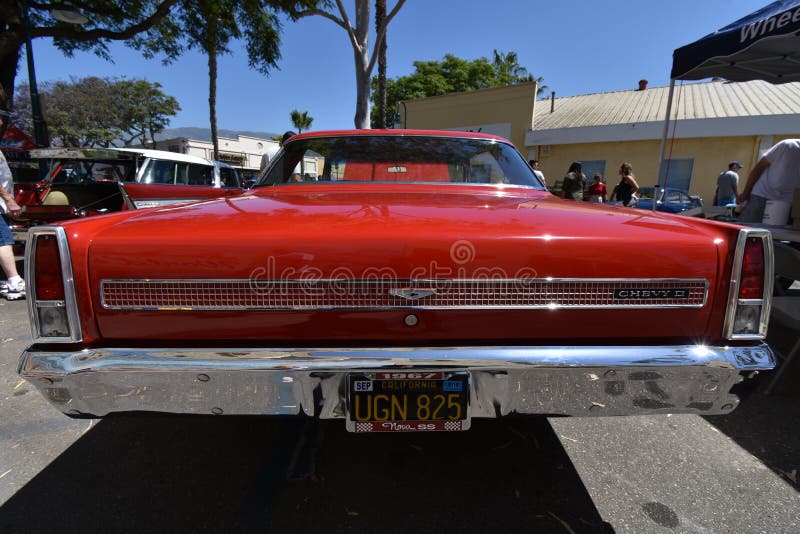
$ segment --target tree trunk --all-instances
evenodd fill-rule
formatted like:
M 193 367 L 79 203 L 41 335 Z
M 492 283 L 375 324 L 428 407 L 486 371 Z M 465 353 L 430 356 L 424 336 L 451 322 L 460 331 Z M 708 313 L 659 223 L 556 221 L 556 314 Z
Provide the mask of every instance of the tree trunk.
M 0 30 L 0 108 L 11 112 L 13 108 L 13 101 L 15 90 L 15 80 L 20 58 L 20 50 L 24 42 L 24 27 L 18 2 L 0 2 L 0 20 L 2 24 Z
M 0 108 L 10 111 L 13 109 L 14 85 L 17 72 L 17 67 L 20 58 L 19 47 L 14 47 L 11 51 L 0 60 Z
M 209 80 L 209 101 L 210 121 L 211 135 L 213 147 L 213 160 L 219 160 L 219 145 L 217 127 L 216 104 L 217 59 L 216 36 L 216 32 L 209 28 L 209 32 L 211 36 L 210 45 L 208 52 Z
M 378 89 L 377 101 L 378 107 L 377 128 L 384 129 L 387 127 L 386 76 L 386 69 L 387 37 L 384 32 L 384 37 L 378 45 Z M 376 34 L 380 34 L 381 28 L 385 25 L 386 15 L 386 0 L 376 0 L 376 15 L 375 20 Z
M 355 129 L 369 129 L 369 98 L 370 94 L 369 49 L 368 39 L 370 18 L 370 0 L 356 0 L 356 26 L 353 31 L 355 39 L 354 48 L 356 75 L 356 88 L 357 92 L 356 111 L 354 119 Z
M 370 78 L 366 70 L 368 61 L 366 52 L 361 53 L 355 52 L 356 78 L 357 93 L 356 110 L 354 124 L 356 129 L 369 129 L 369 112 Z

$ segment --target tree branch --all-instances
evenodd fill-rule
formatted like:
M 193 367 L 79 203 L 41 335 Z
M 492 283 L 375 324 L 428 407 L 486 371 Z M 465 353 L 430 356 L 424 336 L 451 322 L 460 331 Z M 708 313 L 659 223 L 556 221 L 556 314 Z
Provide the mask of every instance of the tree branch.
M 378 33 L 371 57 L 365 74 L 369 77 L 373 69 L 378 55 L 377 52 L 386 34 L 388 26 L 392 19 L 404 4 L 406 0 L 399 0 L 386 18 L 383 26 Z
M 387 17 L 386 20 L 386 25 L 388 28 L 388 25 L 403 5 L 404 4 L 406 0 L 398 0 L 397 4 L 395 6 L 391 11 Z
M 316 15 L 321 16 L 330 20 L 347 31 L 349 30 L 349 26 L 339 19 L 334 15 L 326 11 L 318 9 L 308 9 L 306 10 L 298 11 L 293 14 L 298 18 L 301 18 Z
M 129 39 L 159 23 L 162 19 L 168 15 L 173 5 L 180 0 L 164 0 L 151 15 L 137 24 L 128 27 L 119 31 L 113 31 L 105 29 L 96 29 L 85 31 L 76 31 L 70 27 L 62 26 L 58 26 L 31 28 L 31 38 L 43 37 L 64 38 L 77 41 L 87 41 L 100 39 L 123 40 Z
M 343 20 L 345 24 L 345 28 L 347 32 L 350 39 L 352 45 L 355 51 L 360 52 L 361 50 L 361 44 L 359 43 L 346 12 L 341 0 L 336 0 L 337 5 Z

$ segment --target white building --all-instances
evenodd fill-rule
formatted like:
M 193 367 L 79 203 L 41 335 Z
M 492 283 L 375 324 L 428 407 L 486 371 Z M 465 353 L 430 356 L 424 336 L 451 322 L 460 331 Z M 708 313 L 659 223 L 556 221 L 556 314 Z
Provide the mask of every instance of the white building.
M 219 160 L 237 168 L 241 177 L 246 178 L 256 175 L 260 171 L 263 161 L 269 161 L 278 151 L 280 147 L 278 142 L 271 139 L 265 139 L 241 135 L 237 135 L 236 139 L 225 137 L 219 137 Z M 173 152 L 198 156 L 213 160 L 213 145 L 211 141 L 205 141 L 181 137 L 157 141 L 155 148 L 161 150 L 167 150 Z

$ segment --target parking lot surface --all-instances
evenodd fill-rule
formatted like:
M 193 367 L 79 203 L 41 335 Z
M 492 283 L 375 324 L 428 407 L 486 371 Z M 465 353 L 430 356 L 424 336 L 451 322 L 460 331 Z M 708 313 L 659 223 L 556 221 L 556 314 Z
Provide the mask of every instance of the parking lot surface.
M 376 435 L 349 435 L 342 422 L 289 418 L 128 415 L 96 420 L 74 420 L 62 415 L 16 374 L 17 358 L 30 339 L 25 302 L 0 301 L 0 533 L 56 532 L 345 532 L 800 532 L 800 431 L 800 396 L 795 388 L 800 364 L 789 370 L 771 396 L 763 394 L 769 375 L 759 376 L 751 383 L 741 407 L 728 416 L 703 417 L 690 415 L 608 418 L 560 418 L 514 417 L 501 420 L 474 420 L 472 430 L 464 433 Z M 769 341 L 780 350 L 788 349 L 797 333 L 772 329 Z

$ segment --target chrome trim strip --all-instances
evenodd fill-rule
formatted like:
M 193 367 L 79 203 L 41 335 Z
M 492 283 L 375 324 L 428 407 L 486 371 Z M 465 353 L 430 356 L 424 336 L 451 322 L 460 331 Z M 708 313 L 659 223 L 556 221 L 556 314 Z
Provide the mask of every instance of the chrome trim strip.
M 26 294 L 33 341 L 37 343 L 73 343 L 83 341 L 82 332 L 77 305 L 71 256 L 69 245 L 64 228 L 59 226 L 36 226 L 28 230 L 25 254 L 25 277 L 27 286 Z M 34 259 L 38 235 L 54 235 L 57 241 L 61 265 L 61 273 L 65 297 L 64 301 L 40 301 L 36 299 L 36 268 Z M 70 336 L 52 337 L 42 337 L 37 310 L 38 307 L 62 306 L 66 307 L 67 319 L 70 330 Z
M 40 390 L 59 409 L 68 413 L 102 415 L 113 412 L 138 410 L 180 413 L 273 414 L 304 414 L 326 418 L 345 418 L 345 380 L 347 373 L 374 370 L 460 370 L 470 372 L 473 380 L 470 407 L 471 417 L 496 417 L 514 412 L 573 415 L 624 415 L 654 413 L 728 413 L 739 402 L 729 389 L 741 379 L 740 372 L 772 369 L 776 359 L 767 344 L 742 347 L 690 345 L 668 346 L 545 346 L 318 348 L 151 348 L 114 348 L 71 351 L 41 351 L 31 347 L 22 354 L 17 371 Z
M 29 347 L 22 356 L 42 358 L 42 363 L 28 370 L 35 374 L 58 370 L 68 373 L 103 370 L 119 366 L 128 369 L 155 367 L 163 371 L 184 369 L 188 367 L 227 368 L 242 370 L 262 369 L 335 370 L 355 368 L 380 368 L 388 366 L 410 367 L 424 365 L 485 367 L 508 366 L 564 367 L 643 366 L 677 366 L 698 365 L 730 368 L 740 370 L 770 370 L 776 364 L 769 345 L 760 344 L 745 346 L 674 345 L 640 346 L 476 346 L 454 347 L 382 347 L 218 348 L 128 348 L 122 347 L 87 349 L 75 351 L 39 351 Z
M 147 199 L 134 198 L 132 201 L 135 209 L 143 209 L 157 207 L 161 207 L 184 204 L 207 199 L 203 198 L 187 198 Z M 171 185 L 169 184 L 159 184 L 162 185 Z
M 741 228 L 739 232 L 734 254 L 729 291 L 723 328 L 723 337 L 732 340 L 762 340 L 766 338 L 772 299 L 774 275 L 774 254 L 772 236 L 769 230 L 750 228 Z M 739 285 L 746 242 L 749 237 L 756 237 L 762 239 L 764 254 L 764 266 L 763 299 L 739 299 Z M 754 300 L 761 300 L 762 307 L 759 322 L 759 332 L 755 334 L 737 334 L 733 333 L 736 311 L 739 303 L 755 304 Z
M 101 279 L 100 284 L 100 299 L 102 308 L 117 310 L 184 310 L 188 311 L 249 310 L 309 310 L 464 309 L 625 309 L 702 308 L 707 304 L 709 283 L 707 279 L 653 278 L 532 278 L 508 279 L 288 279 L 181 279 Z M 547 286 L 586 284 L 596 287 L 582 288 L 584 293 L 570 295 L 570 299 L 579 301 L 604 299 L 604 301 L 587 304 L 558 303 L 558 294 L 551 301 L 533 304 L 504 303 L 510 300 L 520 300 L 520 296 L 546 301 L 541 294 L 505 291 L 497 296 L 498 304 L 485 304 L 486 297 L 477 295 L 458 297 L 462 300 L 482 300 L 481 304 L 426 304 L 427 299 L 437 299 L 437 292 L 413 301 L 397 296 L 395 304 L 388 301 L 393 290 L 416 288 L 425 290 L 442 286 L 446 289 L 474 285 L 477 290 L 489 291 L 498 286 L 507 285 L 519 288 L 531 287 L 535 284 L 545 293 Z M 634 302 L 614 298 L 613 294 L 602 296 L 591 291 L 604 284 L 616 284 L 631 286 L 639 284 L 683 284 L 696 286 L 690 289 L 699 290 L 702 284 L 702 300 L 695 298 L 686 303 L 650 302 L 646 299 L 630 299 Z M 194 287 L 194 293 L 207 297 L 211 290 L 221 291 L 229 301 L 237 300 L 239 304 L 195 305 L 187 299 L 193 297 L 190 287 L 185 288 L 189 296 L 169 294 L 160 301 L 145 296 L 141 289 L 135 290 L 137 303 L 115 304 L 108 295 L 113 285 L 165 285 L 172 289 L 181 284 Z M 305 296 L 311 304 L 298 303 L 296 294 L 282 296 L 277 304 L 241 304 L 247 299 L 266 300 L 270 294 L 282 290 L 309 291 Z M 324 304 L 323 300 L 347 300 L 351 295 L 355 301 L 360 297 L 370 302 L 365 305 L 337 304 Z M 234 297 L 228 293 L 237 290 L 246 290 L 256 294 Z M 379 286 L 385 294 L 365 293 L 372 286 Z M 324 295 L 311 291 L 318 288 L 330 291 Z M 387 302 L 374 302 L 379 298 Z M 645 287 L 641 289 L 659 289 Z

